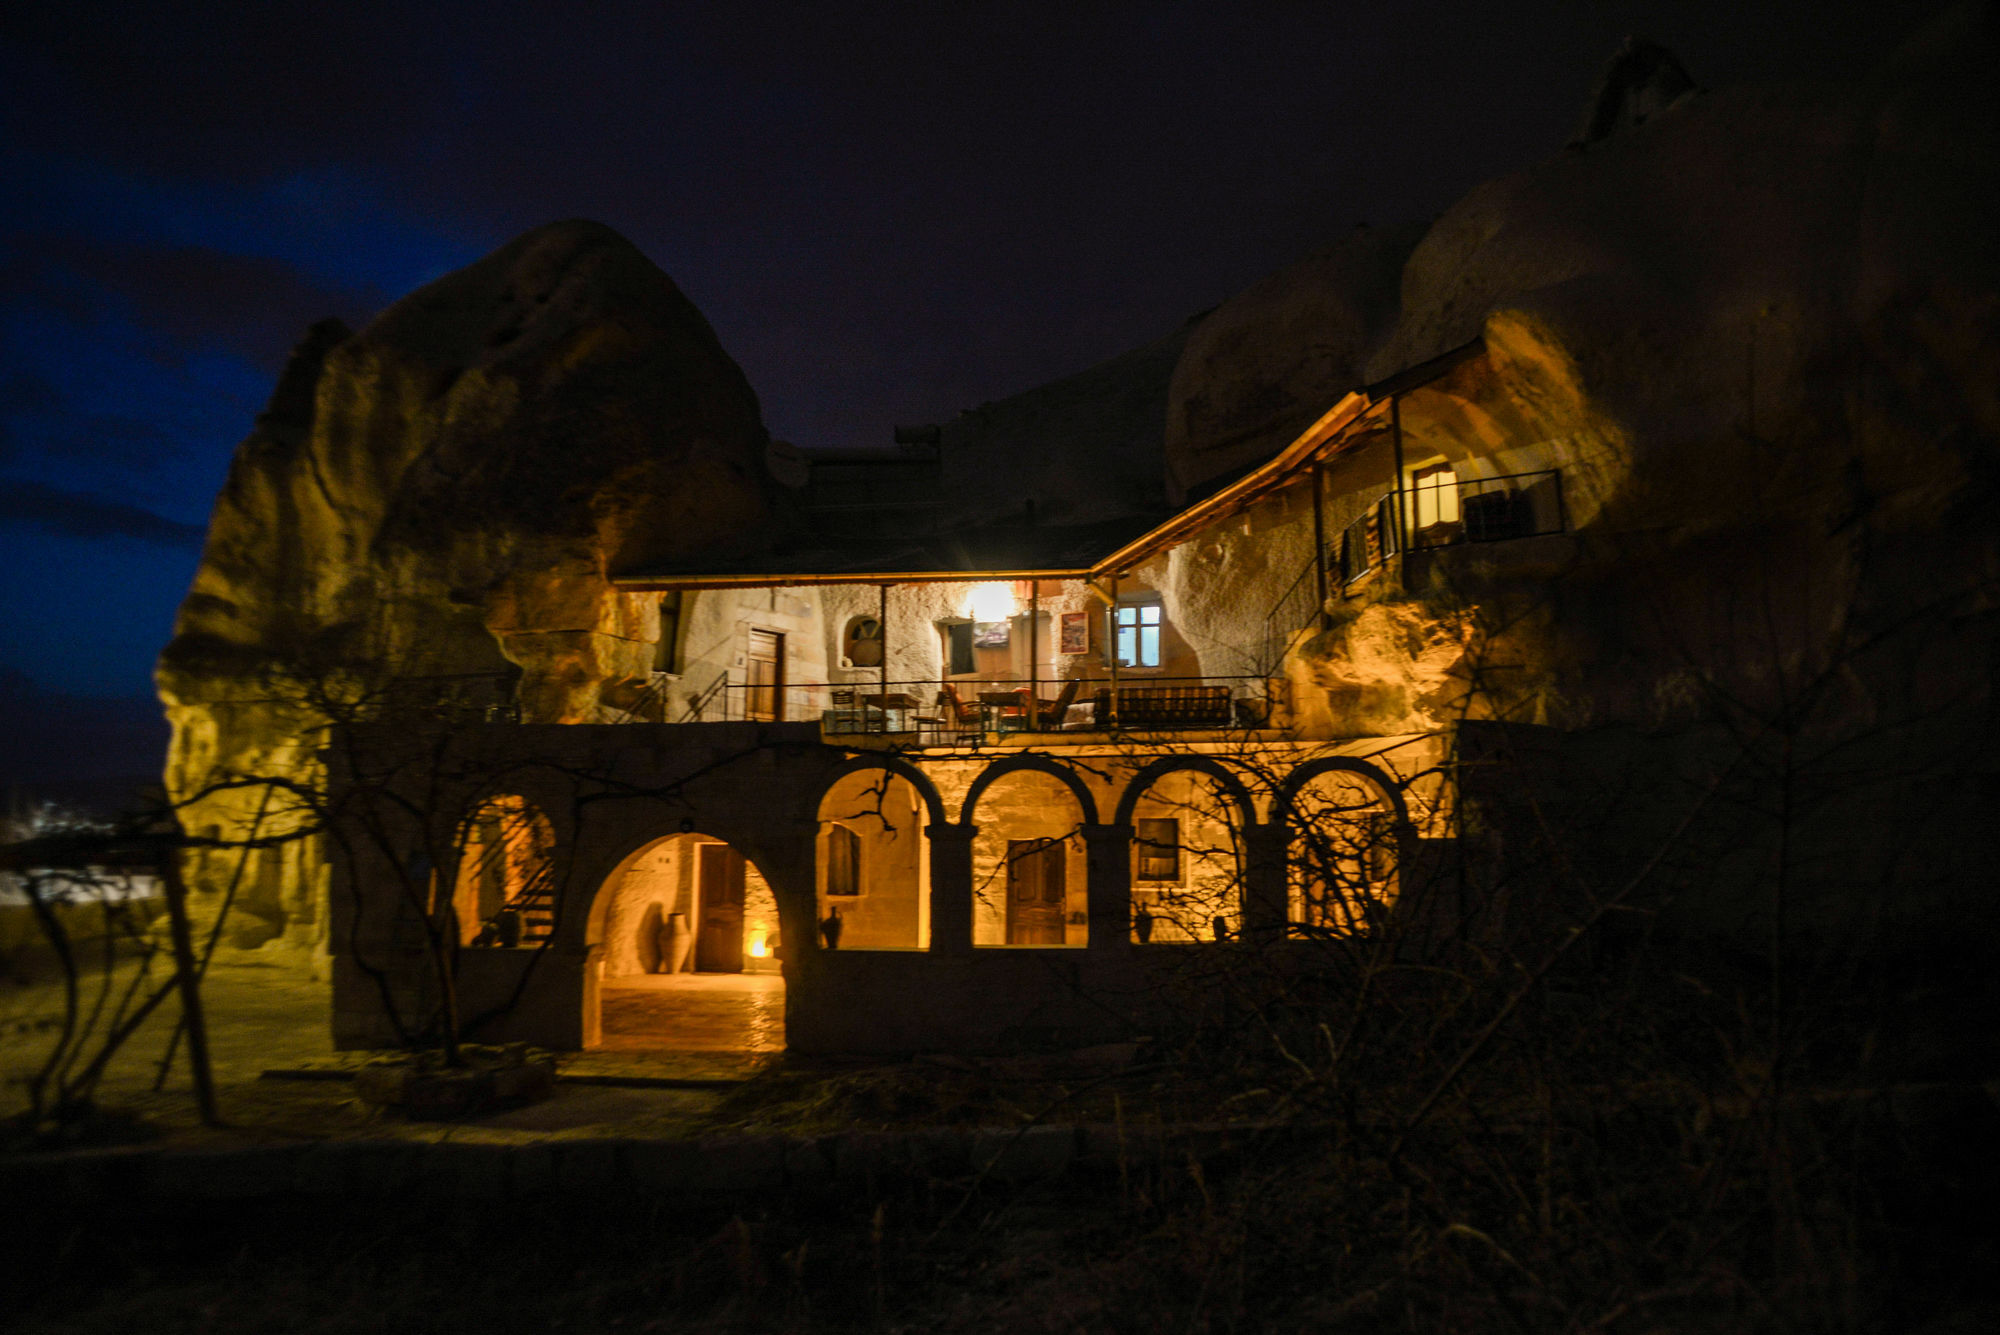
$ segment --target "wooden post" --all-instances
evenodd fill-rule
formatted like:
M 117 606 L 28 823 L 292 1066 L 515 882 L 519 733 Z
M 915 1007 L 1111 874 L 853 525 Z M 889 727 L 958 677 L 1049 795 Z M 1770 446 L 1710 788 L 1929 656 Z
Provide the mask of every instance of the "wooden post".
M 170 924 L 170 933 L 183 1009 L 183 1019 L 198 1108 L 202 1124 L 209 1126 L 220 1126 L 203 1012 L 199 994 L 199 976 L 193 951 L 191 929 L 186 907 L 186 891 L 180 872 L 177 853 L 170 851 L 160 864 Z
M 878 689 L 883 697 L 882 711 L 884 734 L 888 731 L 887 673 L 889 654 L 888 621 L 887 617 L 889 586 L 885 583 L 879 587 L 878 622 L 881 649 L 878 667 Z M 865 722 L 865 708 L 862 715 Z

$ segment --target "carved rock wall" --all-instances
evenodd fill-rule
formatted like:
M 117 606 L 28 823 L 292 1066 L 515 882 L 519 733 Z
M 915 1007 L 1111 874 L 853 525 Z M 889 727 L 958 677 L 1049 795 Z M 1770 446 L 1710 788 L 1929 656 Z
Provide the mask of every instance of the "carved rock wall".
M 238 451 L 213 516 L 203 559 L 156 673 L 174 734 L 166 782 L 190 829 L 238 834 L 255 818 L 255 790 L 205 792 L 228 775 L 313 777 L 319 723 L 357 703 L 425 708 L 435 699 L 476 699 L 485 688 L 465 674 L 494 674 L 499 695 L 515 677 L 525 718 L 547 722 L 592 721 L 604 696 L 619 698 L 650 673 L 659 602 L 616 592 L 607 571 L 706 549 L 751 547 L 769 537 L 763 430 L 756 397 L 701 315 L 666 276 L 607 227 L 574 221 L 543 227 L 398 302 L 358 334 L 323 323 L 298 348 L 267 411 Z M 313 906 L 246 890 L 243 906 L 296 936 L 312 934 Z M 235 853 L 197 860 L 194 881 L 208 891 L 227 886 Z

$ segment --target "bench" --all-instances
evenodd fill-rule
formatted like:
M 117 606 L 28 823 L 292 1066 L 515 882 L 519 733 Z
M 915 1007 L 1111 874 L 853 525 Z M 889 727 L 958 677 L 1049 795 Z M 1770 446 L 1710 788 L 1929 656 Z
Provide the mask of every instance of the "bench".
M 1165 729 L 1228 728 L 1234 723 L 1230 688 L 1226 686 L 1157 686 L 1124 688 L 1119 691 L 1117 724 L 1128 729 Z M 1111 726 L 1111 690 L 1103 689 L 1095 693 L 1094 722 L 1099 727 Z

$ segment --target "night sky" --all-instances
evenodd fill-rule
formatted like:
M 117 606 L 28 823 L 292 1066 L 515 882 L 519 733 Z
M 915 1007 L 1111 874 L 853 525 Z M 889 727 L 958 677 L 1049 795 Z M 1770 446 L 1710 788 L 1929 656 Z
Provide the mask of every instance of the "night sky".
M 1376 4 L 511 5 L 49 4 L 16 7 L 0 24 L 0 732 L 0 779 L 155 768 L 163 730 L 149 724 L 149 670 L 194 568 L 208 505 L 291 345 L 312 320 L 332 313 L 358 326 L 389 301 L 542 222 L 581 215 L 614 225 L 671 274 L 709 318 L 758 391 L 772 433 L 808 447 L 887 443 L 892 422 L 933 420 L 1086 366 L 1146 341 L 1356 224 L 1430 218 L 1475 184 L 1556 152 L 1574 128 L 1602 65 L 1629 32 L 1666 42 L 1705 86 L 1801 73 L 1853 77 L 1934 7 L 1732 4 Z

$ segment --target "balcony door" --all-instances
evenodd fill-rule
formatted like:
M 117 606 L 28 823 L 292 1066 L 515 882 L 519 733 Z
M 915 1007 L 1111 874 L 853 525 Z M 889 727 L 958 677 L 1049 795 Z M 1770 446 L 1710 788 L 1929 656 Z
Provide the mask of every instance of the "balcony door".
M 781 721 L 784 714 L 784 637 L 782 633 L 751 629 L 748 633 L 746 661 L 746 718 L 757 721 Z

